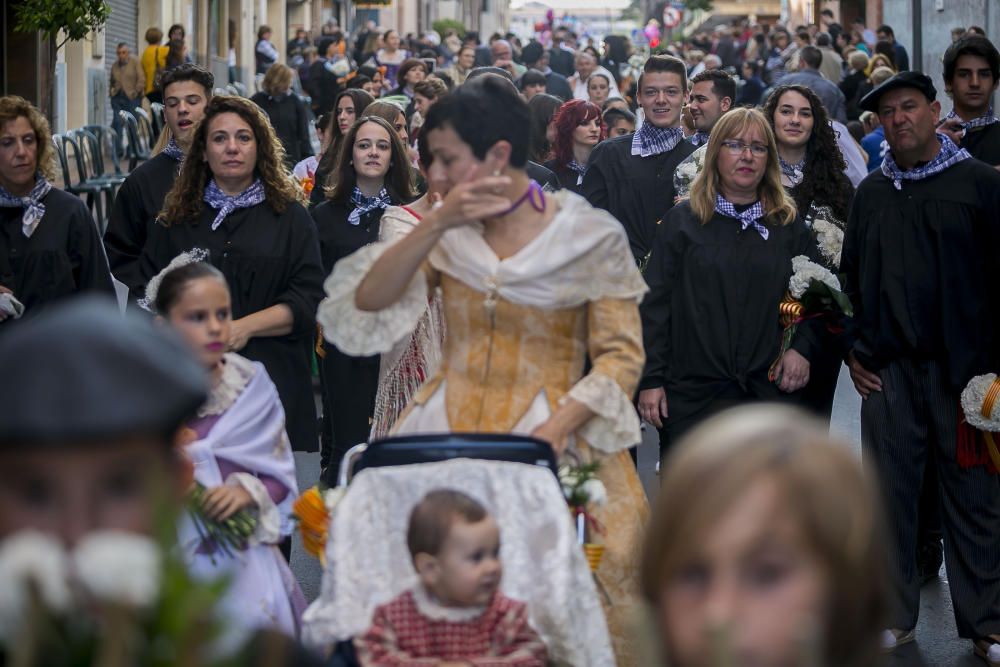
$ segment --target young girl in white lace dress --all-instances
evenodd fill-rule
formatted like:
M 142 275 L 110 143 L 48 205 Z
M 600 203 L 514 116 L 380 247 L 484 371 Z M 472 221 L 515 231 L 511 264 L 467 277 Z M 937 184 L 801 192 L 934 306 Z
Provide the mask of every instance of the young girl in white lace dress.
M 194 465 L 194 480 L 205 488 L 205 515 L 221 522 L 244 510 L 256 517 L 256 529 L 244 549 L 224 550 L 201 535 L 189 518 L 181 523 L 180 543 L 195 574 L 209 578 L 229 576 L 232 580 L 223 605 L 228 621 L 245 631 L 269 627 L 296 636 L 305 600 L 278 546 L 291 532 L 291 504 L 297 494 L 294 458 L 285 431 L 284 412 L 276 390 L 262 364 L 228 352 L 231 318 L 229 289 L 222 273 L 202 260 L 207 253 L 196 250 L 178 257 L 149 284 L 145 302 L 190 345 L 210 375 L 212 389 L 208 400 L 187 425 L 184 451 Z

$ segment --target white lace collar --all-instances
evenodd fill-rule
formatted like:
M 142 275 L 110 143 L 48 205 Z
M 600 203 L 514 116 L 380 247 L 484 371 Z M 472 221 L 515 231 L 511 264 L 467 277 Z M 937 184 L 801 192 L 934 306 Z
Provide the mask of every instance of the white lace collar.
M 217 385 L 212 388 L 208 399 L 197 412 L 198 417 L 221 415 L 233 405 L 254 375 L 255 369 L 253 362 L 235 353 L 226 353 L 223 358 L 223 372 Z
M 483 606 L 469 607 L 448 607 L 443 605 L 431 596 L 422 585 L 417 584 L 411 591 L 415 605 L 420 614 L 432 620 L 437 620 L 458 623 L 471 622 L 484 614 L 487 608 Z
M 637 268 L 622 225 L 607 212 L 595 208 L 578 195 L 565 190 L 546 196 L 558 209 L 548 227 L 513 256 L 500 260 L 483 237 L 483 227 L 479 224 L 464 225 L 447 231 L 430 254 L 430 263 L 437 269 L 484 293 L 494 293 L 514 303 L 541 308 L 571 308 L 602 298 L 639 299 L 648 290 Z

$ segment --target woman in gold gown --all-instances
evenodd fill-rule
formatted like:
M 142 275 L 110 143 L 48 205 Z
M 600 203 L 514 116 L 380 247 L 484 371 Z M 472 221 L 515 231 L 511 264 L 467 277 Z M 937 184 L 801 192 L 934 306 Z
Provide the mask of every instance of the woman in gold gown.
M 438 102 L 428 114 L 423 131 L 432 155 L 431 178 L 448 183 L 450 193 L 406 236 L 394 244 L 374 243 L 340 262 L 326 283 L 327 297 L 320 307 L 319 318 L 326 336 L 347 354 L 380 354 L 409 335 L 426 309 L 428 290 L 441 287 L 447 332 L 439 371 L 423 385 L 396 424 L 396 433 L 461 431 L 527 433 L 550 443 L 558 455 L 572 448 L 583 461 L 601 460 L 599 476 L 608 488 L 608 503 L 596 511 L 606 549 L 596 575 L 606 594 L 605 612 L 619 666 L 636 665 L 630 628 L 639 612 L 637 551 L 648 512 L 647 501 L 627 449 L 640 441 L 639 421 L 631 402 L 644 362 L 638 303 L 646 290 L 620 223 L 571 192 L 545 193 L 525 174 L 529 127 L 527 107 L 507 80 L 487 74 Z M 592 367 L 583 373 L 588 356 Z

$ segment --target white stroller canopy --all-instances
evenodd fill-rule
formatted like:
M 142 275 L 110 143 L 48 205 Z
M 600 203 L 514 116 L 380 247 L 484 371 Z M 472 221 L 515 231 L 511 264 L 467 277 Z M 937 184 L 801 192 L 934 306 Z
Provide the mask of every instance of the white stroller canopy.
M 615 664 L 598 592 L 576 536 L 575 529 L 558 481 L 547 468 L 515 463 L 459 459 L 437 463 L 365 469 L 356 476 L 334 513 L 326 550 L 327 563 L 320 596 L 307 610 L 303 619 L 303 641 L 319 649 L 366 632 L 376 606 L 385 603 L 418 583 L 405 541 L 410 509 L 430 491 L 444 487 L 461 491 L 480 501 L 495 516 L 501 531 L 501 554 L 504 570 L 501 588 L 507 596 L 528 603 L 532 625 L 546 643 L 551 663 L 577 667 Z

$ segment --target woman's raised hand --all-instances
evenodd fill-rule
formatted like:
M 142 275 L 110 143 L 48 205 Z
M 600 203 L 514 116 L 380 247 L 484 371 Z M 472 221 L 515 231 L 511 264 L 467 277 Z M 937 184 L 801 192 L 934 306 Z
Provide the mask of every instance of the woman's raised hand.
M 512 202 L 508 197 L 498 194 L 511 184 L 511 179 L 506 176 L 489 176 L 455 185 L 443 199 L 437 194 L 431 214 L 443 228 L 456 227 L 502 214 L 510 208 Z

